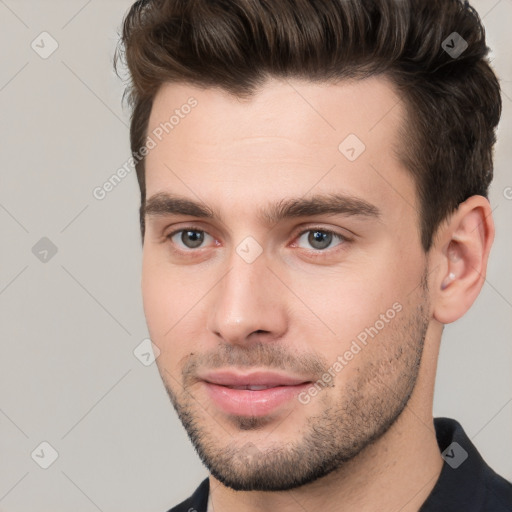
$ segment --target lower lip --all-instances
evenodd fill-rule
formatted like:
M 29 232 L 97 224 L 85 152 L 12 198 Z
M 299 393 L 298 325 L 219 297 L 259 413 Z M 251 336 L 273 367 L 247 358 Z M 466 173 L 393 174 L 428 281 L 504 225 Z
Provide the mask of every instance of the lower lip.
M 255 391 L 249 390 L 233 389 L 228 387 L 205 382 L 206 388 L 210 396 L 217 406 L 227 414 L 246 416 L 263 416 L 268 414 L 294 398 L 302 391 L 306 389 L 310 384 L 306 383 L 297 385 L 281 386 Z

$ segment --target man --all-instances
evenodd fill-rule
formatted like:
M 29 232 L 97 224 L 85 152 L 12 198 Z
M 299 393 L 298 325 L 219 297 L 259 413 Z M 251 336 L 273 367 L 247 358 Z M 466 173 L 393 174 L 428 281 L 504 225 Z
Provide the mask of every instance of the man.
M 156 363 L 168 394 L 192 442 L 210 474 L 191 497 L 171 511 L 474 511 L 512 511 L 512 485 L 489 468 L 456 420 L 431 417 L 436 365 L 443 326 L 464 316 L 482 289 L 494 230 L 487 192 L 492 176 L 492 151 L 501 110 L 499 84 L 489 65 L 483 27 L 471 6 L 456 0 L 152 0 L 134 3 L 123 24 L 122 52 L 131 73 L 131 145 L 141 192 L 141 226 L 143 241 L 142 287 L 145 313 L 151 338 L 160 353 Z

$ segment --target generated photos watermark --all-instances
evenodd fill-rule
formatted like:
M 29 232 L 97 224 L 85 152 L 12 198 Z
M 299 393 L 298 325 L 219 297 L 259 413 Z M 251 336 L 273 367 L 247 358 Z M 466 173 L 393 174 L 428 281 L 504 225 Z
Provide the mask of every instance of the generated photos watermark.
M 350 347 L 342 355 L 338 355 L 334 362 L 322 376 L 306 390 L 302 391 L 297 397 L 300 403 L 306 405 L 310 403 L 313 397 L 317 396 L 324 388 L 331 386 L 334 378 L 367 346 L 369 341 L 377 336 L 403 309 L 402 303 L 396 302 L 384 314 L 380 314 L 378 319 L 370 326 L 361 331 L 352 341 Z

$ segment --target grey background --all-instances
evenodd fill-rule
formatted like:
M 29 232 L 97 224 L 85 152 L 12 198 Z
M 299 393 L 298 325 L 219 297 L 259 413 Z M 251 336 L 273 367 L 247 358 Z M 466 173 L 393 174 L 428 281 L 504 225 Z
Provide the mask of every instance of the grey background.
M 139 194 L 133 171 L 102 201 L 92 195 L 129 157 L 128 132 L 129 112 L 120 104 L 123 86 L 112 70 L 112 59 L 120 23 L 132 0 L 0 1 L 0 89 L 1 121 L 0 226 L 1 230 L 0 295 L 1 356 L 0 361 L 0 510 L 8 512 L 67 511 L 164 511 L 190 494 L 206 473 L 192 449 L 166 395 L 155 365 L 144 366 L 132 352 L 148 335 L 143 314 L 140 289 L 141 250 L 138 221 Z M 510 60 L 512 0 L 480 0 L 472 2 L 484 19 L 496 69 L 503 83 L 504 109 L 496 155 L 496 175 L 491 196 L 498 231 L 483 291 L 468 316 L 445 329 L 436 384 L 434 415 L 457 418 L 491 467 L 512 481 L 512 283 L 511 200 L 506 200 L 505 191 L 512 186 L 512 65 Z M 60 46 L 45 60 L 30 46 L 43 30 L 49 32 Z M 57 254 L 48 253 L 44 263 L 33 253 L 33 248 L 45 236 L 57 247 Z M 58 459 L 46 470 L 35 462 L 48 461 L 49 449 L 37 449 L 44 440 L 58 452 Z

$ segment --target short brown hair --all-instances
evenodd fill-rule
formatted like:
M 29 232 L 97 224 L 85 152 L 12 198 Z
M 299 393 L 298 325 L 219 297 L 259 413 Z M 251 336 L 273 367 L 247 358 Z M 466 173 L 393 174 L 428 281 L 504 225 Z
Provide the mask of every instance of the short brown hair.
M 344 78 L 360 79 L 381 74 L 390 78 L 406 102 L 407 126 L 400 131 L 404 141 L 397 155 L 414 176 L 420 207 L 422 245 L 426 252 L 430 249 L 436 228 L 466 199 L 473 195 L 487 196 L 493 173 L 493 148 L 502 107 L 499 83 L 488 62 L 484 28 L 476 11 L 466 2 L 455 0 L 140 0 L 134 3 L 124 19 L 122 35 L 114 60 L 115 70 L 120 59 L 127 64 L 131 79 L 125 93 L 132 108 L 130 135 L 132 154 L 144 147 L 153 99 L 161 85 L 167 82 L 180 82 L 205 87 L 219 87 L 239 97 L 251 97 L 269 76 L 285 78 L 293 77 L 332 84 Z M 145 171 L 143 158 L 135 164 L 141 195 L 140 217 L 142 240 L 144 236 Z M 468 47 L 458 56 L 443 49 L 455 46 L 454 31 Z

